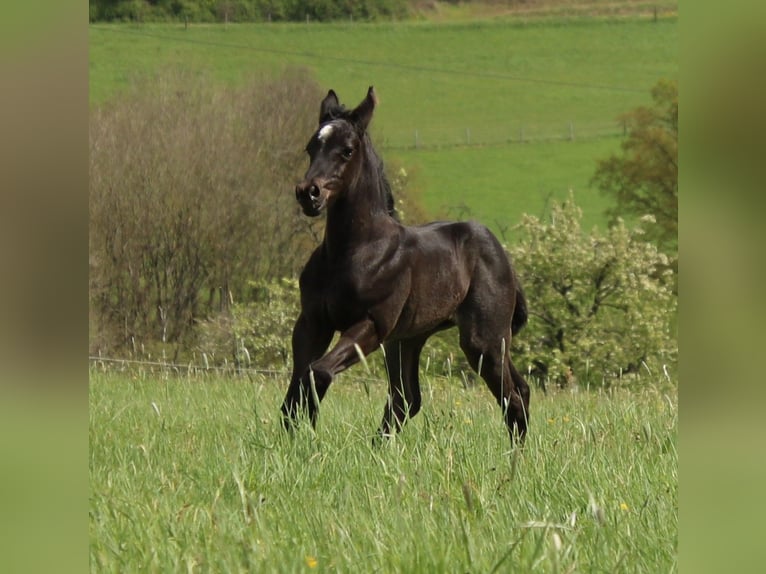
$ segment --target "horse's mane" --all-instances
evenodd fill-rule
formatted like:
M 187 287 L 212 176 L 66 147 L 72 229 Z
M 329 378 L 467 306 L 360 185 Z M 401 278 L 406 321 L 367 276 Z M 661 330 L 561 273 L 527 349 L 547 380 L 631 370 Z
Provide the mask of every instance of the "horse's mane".
M 395 207 L 395 200 L 392 191 L 391 185 L 386 175 L 383 162 L 372 144 L 370 137 L 365 131 L 363 137 L 363 141 L 368 151 L 370 158 L 374 165 L 380 186 L 385 196 L 386 207 L 388 215 L 399 221 L 398 214 Z M 320 125 L 336 119 L 342 119 L 353 123 L 353 119 L 350 111 L 342 104 L 327 109 L 320 119 Z

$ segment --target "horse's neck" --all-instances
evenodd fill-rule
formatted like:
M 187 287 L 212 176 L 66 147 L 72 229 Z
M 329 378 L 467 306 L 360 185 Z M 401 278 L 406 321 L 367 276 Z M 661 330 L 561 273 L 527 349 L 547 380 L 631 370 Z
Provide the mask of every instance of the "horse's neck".
M 382 185 L 377 180 L 370 183 L 362 184 L 347 190 L 343 195 L 328 211 L 324 241 L 327 254 L 334 257 L 344 255 L 374 238 L 379 232 L 389 217 L 385 203 L 385 196 L 382 189 L 378 188 L 370 189 L 370 186 L 377 186 Z

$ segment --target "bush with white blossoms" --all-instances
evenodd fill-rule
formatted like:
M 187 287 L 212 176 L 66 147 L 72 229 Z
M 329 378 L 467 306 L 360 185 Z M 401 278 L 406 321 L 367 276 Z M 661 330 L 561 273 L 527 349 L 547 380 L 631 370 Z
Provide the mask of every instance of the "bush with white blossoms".
M 291 360 L 291 341 L 292 329 L 300 311 L 300 295 L 297 279 L 249 281 L 249 302 L 233 303 L 228 310 L 201 322 L 198 327 L 198 340 L 197 351 L 206 355 L 208 361 L 218 365 L 230 362 L 242 367 L 254 367 L 266 369 L 283 369 L 289 367 Z
M 553 206 L 549 221 L 544 221 L 532 216 L 524 216 L 511 255 L 528 299 L 529 322 L 525 330 L 514 338 L 515 362 L 519 369 L 562 384 L 575 379 L 593 384 L 644 368 L 653 369 L 676 363 L 677 345 L 674 330 L 677 303 L 671 260 L 645 239 L 643 226 L 653 224 L 653 217 L 644 217 L 638 226 L 629 229 L 621 219 L 604 233 L 595 229 L 588 234 L 581 230 L 582 212 L 571 195 L 569 199 Z

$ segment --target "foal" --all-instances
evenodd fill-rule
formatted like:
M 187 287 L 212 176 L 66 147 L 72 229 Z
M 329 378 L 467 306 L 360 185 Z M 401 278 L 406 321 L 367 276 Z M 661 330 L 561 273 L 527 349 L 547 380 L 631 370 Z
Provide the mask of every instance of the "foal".
M 383 345 L 389 380 L 389 395 L 378 432 L 383 436 L 396 432 L 422 407 L 418 373 L 419 356 L 427 338 L 438 331 L 457 325 L 460 345 L 472 368 L 481 375 L 501 407 L 512 440 L 525 437 L 529 412 L 529 387 L 510 359 L 510 339 L 527 321 L 526 300 L 503 248 L 487 228 L 475 222 L 438 222 L 416 227 L 402 226 L 394 216 L 393 197 L 380 160 L 366 132 L 377 102 L 372 86 L 364 99 L 353 111 L 345 108 L 331 89 L 320 105 L 319 127 L 306 146 L 311 163 L 303 181 L 295 187 L 296 198 L 306 215 L 312 217 L 328 212 L 323 243 L 313 252 L 300 276 L 301 310 L 293 331 L 293 373 L 282 408 L 286 428 L 290 428 L 300 409 L 307 411 L 314 425 L 319 405 L 335 375 Z M 340 340 L 331 351 L 326 353 L 334 333 L 340 331 Z

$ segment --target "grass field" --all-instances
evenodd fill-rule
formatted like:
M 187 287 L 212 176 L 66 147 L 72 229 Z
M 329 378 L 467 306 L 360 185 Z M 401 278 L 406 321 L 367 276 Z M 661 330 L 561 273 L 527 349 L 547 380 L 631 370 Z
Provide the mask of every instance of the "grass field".
M 615 120 L 620 113 L 650 102 L 649 91 L 659 78 L 678 77 L 678 19 L 584 17 L 531 20 L 514 17 L 445 23 L 419 22 L 379 23 L 203 25 L 185 27 L 178 24 L 126 25 L 92 25 L 89 32 L 91 101 L 94 106 L 114 98 L 137 74 L 152 73 L 172 65 L 197 71 L 210 82 L 237 83 L 259 74 L 270 74 L 291 66 L 304 67 L 325 88 L 333 87 L 347 103 L 356 104 L 370 84 L 375 84 L 380 100 L 372 133 L 385 158 L 391 158 L 419 177 L 425 204 L 438 216 L 438 207 L 465 205 L 481 219 L 491 214 L 489 224 L 497 230 L 517 223 L 523 212 L 539 213 L 549 197 L 564 198 L 571 186 L 585 206 L 586 225 L 603 223 L 603 210 L 610 202 L 588 186 L 597 160 L 619 149 L 621 128 Z
M 654 373 L 626 388 L 614 380 L 611 390 L 532 391 L 530 435 L 523 451 L 511 450 L 500 412 L 486 389 L 428 371 L 423 378 L 424 409 L 398 437 L 374 448 L 371 442 L 385 403 L 386 388 L 381 379 L 367 380 L 360 366 L 340 376 L 324 401 L 316 433 L 304 425 L 291 437 L 280 428 L 279 409 L 286 385 L 284 378 L 135 371 L 119 373 L 91 367 L 89 391 L 89 551 L 91 571 L 103 572 L 676 572 L 678 515 L 677 384 Z M 584 211 L 584 228 L 602 223 L 608 200 L 588 186 L 597 160 L 617 150 L 621 139 L 615 116 L 649 101 L 649 90 L 659 78 L 678 77 L 678 19 L 568 14 L 564 1 L 551 18 L 525 19 L 514 16 L 464 21 L 465 4 L 446 9 L 442 22 L 227 25 L 91 25 L 90 30 L 90 94 L 93 107 L 114 100 L 136 75 L 177 67 L 197 72 L 202 80 L 231 85 L 293 66 L 303 67 L 325 88 L 335 88 L 346 103 L 355 104 L 374 83 L 380 98 L 372 135 L 386 162 L 406 169 L 431 215 L 473 216 L 501 233 L 508 243 L 522 212 L 542 216 L 552 199 L 563 199 L 571 188 Z M 605 11 L 621 2 L 599 3 Z
M 563 201 L 568 198 L 570 188 L 575 191 L 575 199 L 583 211 L 582 228 L 588 230 L 604 222 L 603 210 L 608 198 L 601 193 L 590 189 L 589 184 L 595 168 L 594 158 L 608 156 L 619 143 L 619 138 L 600 138 L 581 142 L 553 141 L 519 144 L 410 151 L 392 151 L 387 155 L 399 165 L 410 166 L 414 186 L 422 190 L 425 207 L 430 214 L 441 217 L 464 218 L 469 215 L 489 226 L 507 242 L 513 242 L 513 228 L 523 212 L 543 218 L 548 212 L 552 201 Z M 450 190 L 449 195 L 440 190 Z
M 646 391 L 532 393 L 531 432 L 524 452 L 511 451 L 499 412 L 485 387 L 464 388 L 456 378 L 424 377 L 424 408 L 399 437 L 377 448 L 370 443 L 385 401 L 385 386 L 378 381 L 363 385 L 350 373 L 340 377 L 325 399 L 316 434 L 304 425 L 291 437 L 282 431 L 277 413 L 286 383 L 259 376 L 169 377 L 165 374 L 111 374 L 92 368 L 90 383 L 90 497 L 89 520 L 91 570 L 102 572 L 309 572 L 673 572 L 677 570 L 677 398 L 649 376 Z

